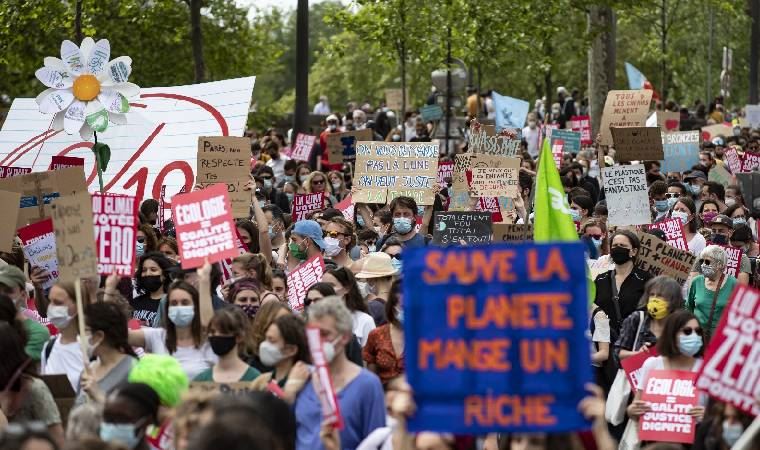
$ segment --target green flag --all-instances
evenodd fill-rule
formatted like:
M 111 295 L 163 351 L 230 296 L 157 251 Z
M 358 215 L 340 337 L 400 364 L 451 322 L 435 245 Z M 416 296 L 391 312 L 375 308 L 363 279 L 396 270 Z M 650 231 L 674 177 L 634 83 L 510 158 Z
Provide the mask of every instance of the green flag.
M 578 234 L 571 216 L 563 186 L 561 182 L 559 172 L 554 161 L 548 136 L 544 140 L 539 159 L 534 206 L 534 238 L 535 242 L 556 241 L 578 241 Z

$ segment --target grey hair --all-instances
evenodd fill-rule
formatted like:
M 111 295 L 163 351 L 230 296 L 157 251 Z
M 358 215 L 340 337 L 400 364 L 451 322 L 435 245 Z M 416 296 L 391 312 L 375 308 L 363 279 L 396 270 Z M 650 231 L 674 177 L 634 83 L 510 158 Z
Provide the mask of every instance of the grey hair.
M 349 334 L 353 332 L 353 319 L 350 311 L 341 297 L 333 295 L 324 298 L 310 305 L 308 309 L 308 315 L 309 319 L 318 319 L 327 316 L 331 316 L 335 321 L 337 331 L 342 334 Z
M 713 260 L 719 267 L 725 268 L 727 264 L 727 257 L 726 253 L 723 248 L 717 245 L 707 245 L 700 254 L 700 258 L 709 258 Z
M 103 405 L 96 402 L 89 402 L 80 404 L 70 411 L 65 434 L 66 441 L 71 441 L 80 439 L 86 436 L 99 437 L 99 429 L 102 419 Z

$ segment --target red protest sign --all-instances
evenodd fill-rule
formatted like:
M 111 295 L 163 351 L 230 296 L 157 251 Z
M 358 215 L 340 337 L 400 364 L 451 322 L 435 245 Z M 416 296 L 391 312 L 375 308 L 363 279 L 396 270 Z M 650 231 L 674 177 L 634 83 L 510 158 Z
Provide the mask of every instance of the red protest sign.
M 725 161 L 728 166 L 729 170 L 734 174 L 741 173 L 741 160 L 735 148 L 731 148 L 726 150 L 724 154 L 725 157 Z
M 288 303 L 293 311 L 302 311 L 304 308 L 304 300 L 306 296 L 306 292 L 311 286 L 320 281 L 325 270 L 324 260 L 321 255 L 317 255 L 306 261 L 289 273 L 287 278 L 288 294 Z
M 315 193 L 311 194 L 295 194 L 292 205 L 294 221 L 306 220 L 311 213 L 324 209 L 326 200 L 326 196 L 325 193 Z
M 750 172 L 754 170 L 760 166 L 760 153 L 756 153 L 745 151 L 743 159 L 742 158 L 741 172 Z
M 686 371 L 663 370 L 651 370 L 646 381 L 640 399 L 649 403 L 651 410 L 639 418 L 639 440 L 646 441 L 692 443 L 694 439 L 696 424 L 693 418 L 687 413 L 698 403 L 698 393 L 694 385 L 695 372 Z
M 563 154 L 564 141 L 561 139 L 556 139 L 552 146 L 552 155 L 555 163 L 558 170 L 561 170 L 561 166 Z
M 32 169 L 25 167 L 20 167 L 0 166 L 0 178 L 8 178 L 13 177 L 19 175 L 23 175 L 31 173 Z
M 736 247 L 726 246 L 720 245 L 726 253 L 727 257 L 727 262 L 724 271 L 725 274 L 737 277 L 739 273 L 742 254 L 742 249 Z
M 652 348 L 649 352 L 641 352 L 627 358 L 621 359 L 620 364 L 624 370 L 628 378 L 632 391 L 640 390 L 641 378 L 641 370 L 644 363 L 649 358 L 657 355 L 656 348 Z
M 593 142 L 591 135 L 591 131 L 590 116 L 587 115 L 583 116 L 575 116 L 571 117 L 571 125 L 572 131 L 581 133 L 581 144 L 585 146 L 586 145 L 591 145 Z
M 44 289 L 48 289 L 55 283 L 59 276 L 58 269 L 58 261 L 54 229 L 52 219 L 49 218 L 18 229 L 18 235 L 21 240 L 24 254 L 32 267 L 39 267 L 45 270 L 48 274 L 47 279 L 43 281 L 42 285 Z
M 175 195 L 172 199 L 172 216 L 174 220 L 182 267 L 186 269 L 200 267 L 207 258 L 212 263 L 237 256 L 238 252 L 234 238 L 235 227 L 232 216 L 226 184 L 215 184 L 202 190 L 184 194 Z
M 439 162 L 438 169 L 437 179 L 438 183 L 441 188 L 446 188 L 451 181 L 453 177 L 454 163 L 452 160 L 447 162 Z M 450 180 L 447 182 L 446 180 Z
M 704 357 L 704 362 L 697 376 L 696 386 L 713 397 L 731 404 L 743 411 L 756 416 L 760 415 L 760 406 L 755 402 L 760 389 L 760 342 L 757 338 L 757 330 L 760 330 L 760 291 L 743 285 L 737 285 L 722 315 L 715 333 L 710 342 Z
M 492 223 L 501 223 L 503 219 L 498 199 L 498 197 L 480 197 L 478 203 L 475 208 L 475 211 L 486 211 L 491 212 L 492 216 Z
M 344 200 L 335 205 L 335 208 L 341 211 L 345 219 L 350 222 L 354 222 L 355 210 L 355 206 L 352 200 L 352 196 L 349 194 Z
M 682 222 L 676 218 L 670 218 L 651 225 L 650 228 L 654 228 L 662 230 L 666 236 L 666 242 L 670 245 L 681 250 L 689 251 L 688 246 L 686 241 Z
M 331 424 L 334 428 L 339 430 L 343 428 L 343 420 L 335 391 L 332 382 L 326 358 L 323 349 L 323 344 L 321 336 L 321 331 L 318 327 L 312 326 L 307 326 L 306 333 L 312 359 L 316 370 L 312 373 L 316 376 L 315 390 L 322 407 L 322 419 L 323 423 Z
M 300 132 L 297 136 L 290 155 L 291 159 L 303 161 L 309 161 L 311 157 L 317 136 L 305 134 Z
M 52 156 L 51 162 L 47 170 L 57 170 L 65 168 L 74 167 L 84 166 L 85 161 L 84 158 L 63 156 Z
M 98 275 L 108 275 L 114 273 L 121 276 L 132 276 L 134 272 L 138 205 L 135 197 L 119 195 L 105 195 L 101 193 L 92 193 L 93 220 L 98 258 Z

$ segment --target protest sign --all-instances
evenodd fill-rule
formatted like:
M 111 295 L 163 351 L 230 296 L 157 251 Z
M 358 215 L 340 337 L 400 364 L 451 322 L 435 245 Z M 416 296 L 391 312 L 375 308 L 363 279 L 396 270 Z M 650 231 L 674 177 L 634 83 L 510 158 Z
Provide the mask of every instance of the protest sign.
M 640 90 L 612 90 L 608 92 L 603 112 L 600 128 L 601 137 L 600 144 L 609 146 L 614 144 L 611 132 L 611 127 L 644 127 L 647 117 L 652 97 L 653 91 L 642 89 Z M 657 160 L 663 158 L 651 158 Z
M 59 156 L 56 155 L 52 157 L 48 170 L 57 170 L 70 167 L 82 167 L 86 164 L 84 158 L 75 157 Z
M 135 260 L 137 217 L 139 208 L 135 198 L 131 196 L 115 195 L 107 195 L 99 193 L 92 193 L 92 200 L 93 220 L 98 258 L 97 270 L 100 275 L 115 274 L 126 277 L 133 277 Z
M 406 95 L 406 100 L 407 107 L 409 104 L 409 95 L 408 90 L 404 91 L 399 88 L 390 88 L 385 90 L 385 94 L 386 106 L 390 109 L 396 111 L 401 110 L 403 106 L 402 103 L 404 99 L 404 92 Z
M 52 217 L 50 206 L 51 201 L 62 196 L 83 192 L 87 192 L 83 170 L 80 166 L 53 171 L 29 173 L 29 174 L 0 179 L 0 190 L 21 193 L 19 216 L 17 220 L 17 227 L 21 227 L 48 217 Z
M 0 251 L 12 253 L 14 239 L 16 234 L 17 224 L 19 212 L 20 194 L 15 192 L 0 191 L 0 210 L 4 211 L 4 218 L 0 223 Z
M 314 284 L 321 281 L 325 268 L 324 262 L 321 255 L 317 255 L 306 261 L 301 264 L 288 274 L 287 280 L 288 292 L 288 303 L 293 311 L 303 311 L 304 307 L 304 300 L 306 296 L 306 291 Z
M 317 136 L 305 134 L 306 133 L 298 133 L 290 157 L 293 159 L 301 161 L 309 161 L 311 157 L 317 138 Z
M 708 176 L 708 180 L 719 183 L 725 188 L 734 183 L 732 174 L 726 169 L 724 165 L 716 165 L 709 170 Z
M 741 167 L 742 165 L 741 160 L 736 149 L 732 147 L 724 151 L 725 162 L 732 174 L 736 174 L 741 172 Z
M 158 199 L 161 185 L 167 185 L 167 199 L 177 194 L 183 186 L 188 190 L 194 186 L 198 136 L 242 136 L 248 116 L 255 76 L 193 85 L 169 87 L 141 88 L 139 97 L 131 99 L 132 107 L 125 124 L 111 123 L 105 132 L 98 132 L 98 141 L 107 142 L 111 150 L 111 158 L 103 177 L 106 192 L 133 195 L 140 204 L 145 197 Z M 32 167 L 34 172 L 46 171 L 54 155 L 81 157 L 85 159 L 86 180 L 92 191 L 97 189 L 98 181 L 92 142 L 83 140 L 78 133 L 71 134 L 50 129 L 51 116 L 40 112 L 34 98 L 16 98 L 13 103 L 0 135 L 0 165 Z
M 313 212 L 320 211 L 325 208 L 326 197 L 326 193 L 314 193 L 312 194 L 295 194 L 292 205 L 293 213 L 293 220 L 295 221 L 306 220 Z
M 745 151 L 742 161 L 741 170 L 742 173 L 756 171 L 760 165 L 760 153 Z
M 606 167 L 602 168 L 603 185 L 608 207 L 608 224 L 616 226 L 651 224 L 651 217 L 646 178 L 646 173 L 643 164 L 630 165 Z
M 491 96 L 493 103 L 495 118 L 496 132 L 506 128 L 517 128 L 521 129 L 525 124 L 526 119 L 530 106 L 528 102 L 523 100 L 514 98 L 500 94 L 492 90 Z
M 640 240 L 641 245 L 638 256 L 635 261 L 635 267 L 648 272 L 653 276 L 663 275 L 667 275 L 675 279 L 679 284 L 683 285 L 686 281 L 697 257 L 688 251 L 678 249 L 669 245 L 657 237 L 650 234 L 638 231 L 636 233 Z
M 437 180 L 440 187 L 443 188 L 447 188 L 449 183 L 452 183 L 453 179 L 454 162 L 450 161 L 444 162 L 439 162 L 438 167 L 438 173 Z
M 650 115 L 646 122 L 646 127 L 660 127 L 663 133 L 668 132 L 678 132 L 680 128 L 680 112 L 664 111 L 656 111 Z
M 660 229 L 666 234 L 666 242 L 670 245 L 680 250 L 689 251 L 688 246 L 685 238 L 685 234 L 683 228 L 683 224 L 680 219 L 669 218 L 651 225 L 651 228 Z
M 470 185 L 470 195 L 478 197 L 495 197 L 499 196 L 516 197 L 519 193 L 519 176 L 520 160 L 517 158 L 508 158 L 512 161 L 507 161 L 501 168 L 491 167 L 472 167 L 472 179 Z
M 646 351 L 638 352 L 624 359 L 620 359 L 620 365 L 624 370 L 630 384 L 632 393 L 642 389 L 641 370 L 645 361 L 651 357 L 657 356 L 657 350 L 655 346 Z
M 715 124 L 713 125 L 709 125 L 701 128 L 701 132 L 703 141 L 710 141 L 715 138 L 720 137 L 726 137 L 733 136 L 733 129 L 731 126 L 723 124 Z
M 615 155 L 616 160 L 623 161 L 664 160 L 664 155 L 661 132 L 659 127 L 655 128 L 641 127 L 627 127 L 625 128 L 612 128 L 611 131 L 614 141 Z
M 638 438 L 642 441 L 693 443 L 696 428 L 696 424 L 693 417 L 688 414 L 692 407 L 696 406 L 698 402 L 698 393 L 694 385 L 695 373 L 688 371 L 666 370 L 651 370 L 643 385 L 641 400 L 649 404 L 650 410 L 640 417 Z
M 94 277 L 98 275 L 97 266 L 98 258 L 95 249 L 95 237 L 92 223 L 93 219 L 92 200 L 89 193 L 85 191 L 76 194 L 59 197 L 52 202 L 53 223 L 60 280 L 74 282 L 82 278 Z
M 699 155 L 701 139 L 699 131 L 684 131 L 682 132 L 662 133 L 662 143 L 664 160 L 660 161 L 662 173 L 666 174 L 670 172 L 685 172 L 691 169 L 691 167 L 699 163 Z
M 577 154 L 581 149 L 581 133 L 562 129 L 557 129 L 551 131 L 550 142 L 553 148 L 555 141 L 561 140 L 563 144 L 563 151 Z
M 0 178 L 8 178 L 13 177 L 19 175 L 23 175 L 31 173 L 31 168 L 25 167 L 18 167 L 0 166 Z
M 418 411 L 408 421 L 410 431 L 428 430 L 461 434 L 484 434 L 490 432 L 568 432 L 588 428 L 588 424 L 577 411 L 577 404 L 584 396 L 583 384 L 591 380 L 590 360 L 585 332 L 588 322 L 588 303 L 587 284 L 576 282 L 586 277 L 584 246 L 577 242 L 546 244 L 499 244 L 441 248 L 435 247 L 406 249 L 404 255 L 404 320 L 406 374 L 414 392 Z
M 421 142 L 406 143 L 374 142 L 359 142 L 356 146 L 356 170 L 352 192 L 353 202 L 358 203 L 375 203 L 384 204 L 402 195 L 415 199 L 418 205 L 432 205 L 435 199 L 435 187 L 438 177 L 438 169 L 439 147 L 437 143 Z
M 533 224 L 517 224 L 495 223 L 493 225 L 493 242 L 512 242 L 533 241 Z
M 551 147 L 553 159 L 558 171 L 561 170 L 564 150 L 564 141 L 560 139 L 554 141 Z
M 49 289 L 58 280 L 58 261 L 57 257 L 55 236 L 52 219 L 49 218 L 18 229 L 18 235 L 21 240 L 24 254 L 29 263 L 33 267 L 39 267 L 48 273 L 47 279 L 44 280 L 42 284 L 43 289 Z
M 466 172 L 471 169 L 471 162 L 475 155 L 472 153 L 466 153 L 462 154 L 458 154 L 454 156 L 454 166 L 452 176 L 452 185 L 455 190 L 461 192 L 468 192 L 469 188 L 466 175 Z
M 756 401 L 760 379 L 760 341 L 757 337 L 757 331 L 760 327 L 760 291 L 740 284 L 734 290 L 721 317 L 716 330 L 705 352 L 704 361 L 697 376 L 697 387 L 717 399 L 731 404 L 743 411 L 756 416 L 760 415 L 760 406 Z
M 486 211 L 491 213 L 492 223 L 499 223 L 503 221 L 503 216 L 501 212 L 501 206 L 498 197 L 481 197 L 476 199 L 474 210 L 477 211 Z
M 355 205 L 352 200 L 352 196 L 350 193 L 345 199 L 335 205 L 335 208 L 341 211 L 345 219 L 350 222 L 354 223 L 355 211 Z
M 420 108 L 420 112 L 423 122 L 432 122 L 439 121 L 443 116 L 443 109 L 438 105 L 425 105 Z
M 250 214 L 251 192 L 244 189 L 246 185 L 250 180 L 250 153 L 251 139 L 246 137 L 230 137 L 222 136 L 208 137 L 204 136 L 198 138 L 197 169 L 197 184 L 204 188 L 210 185 L 221 183 L 226 184 L 232 212 L 233 218 L 248 218 Z
M 750 128 L 760 128 L 760 105 L 749 105 L 749 104 L 745 106 L 745 116 Z
M 726 265 L 724 269 L 724 273 L 731 276 L 736 277 L 739 275 L 741 259 L 742 259 L 742 248 L 720 245 L 726 253 L 727 258 Z
M 470 126 L 469 150 L 471 153 L 492 155 L 499 156 L 520 156 L 520 140 L 513 133 L 509 133 L 507 129 L 503 133 L 496 134 L 491 127 L 480 124 Z
M 326 144 L 330 164 L 338 164 L 346 162 L 354 162 L 356 158 L 356 144 L 360 141 L 370 141 L 374 138 L 372 129 L 365 129 L 336 133 L 330 133 L 327 135 Z
M 572 116 L 570 126 L 573 132 L 579 132 L 581 137 L 581 145 L 586 146 L 591 145 L 593 141 L 591 134 L 590 116 L 586 115 L 587 116 Z
M 340 407 L 335 390 L 333 386 L 328 364 L 323 347 L 323 343 L 320 328 L 313 326 L 306 326 L 306 333 L 307 340 L 314 365 L 314 370 L 311 374 L 316 377 L 316 381 L 313 385 L 322 408 L 321 415 L 321 424 L 330 424 L 334 428 L 339 430 L 343 428 L 343 419 L 341 414 Z
M 236 229 L 230 209 L 226 184 L 216 184 L 201 190 L 175 196 L 172 200 L 172 212 L 180 254 L 182 268 L 187 269 L 201 267 L 207 259 L 210 264 L 229 258 L 233 258 L 239 254 L 238 250 L 235 244 L 235 234 Z
M 462 240 L 467 244 L 476 243 L 489 243 L 492 233 L 491 212 L 435 212 L 433 240 L 434 244 L 447 245 L 452 244 L 459 245 Z

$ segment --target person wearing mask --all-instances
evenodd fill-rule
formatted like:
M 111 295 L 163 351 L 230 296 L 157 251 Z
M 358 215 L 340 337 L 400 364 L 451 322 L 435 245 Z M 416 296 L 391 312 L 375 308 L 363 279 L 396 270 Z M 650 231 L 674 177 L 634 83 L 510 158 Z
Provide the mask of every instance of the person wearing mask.
M 40 362 L 43 347 L 50 338 L 50 332 L 46 327 L 26 315 L 27 308 L 29 299 L 29 295 L 26 289 L 26 277 L 23 271 L 17 267 L 12 265 L 0 266 L 0 294 L 7 296 L 7 299 L 0 299 L 0 302 L 5 301 L 12 303 L 16 312 L 16 318 L 22 322 L 26 337 L 26 344 L 25 348 L 27 353 L 35 362 L 35 364 Z
M 277 179 L 276 188 L 282 189 L 285 183 L 294 182 L 296 178 L 295 174 L 299 163 L 295 159 L 290 159 L 285 161 L 284 168 L 284 173 L 282 177 Z
M 367 302 L 369 311 L 377 327 L 387 323 L 386 308 L 394 278 L 398 275 L 397 270 L 393 268 L 392 259 L 387 253 L 379 252 L 370 253 L 370 254 L 361 261 L 360 269 L 355 276 L 360 284 L 360 290 L 366 292 L 365 298 Z M 362 285 L 366 288 L 362 290 Z
M 240 278 L 233 282 L 229 287 L 226 301 L 241 308 L 246 315 L 252 321 L 261 305 L 261 296 L 260 285 L 257 280 L 250 278 Z
M 229 300 L 229 290 L 231 285 L 237 281 L 246 278 L 250 278 L 258 282 L 261 293 L 261 302 L 276 301 L 278 297 L 271 291 L 272 277 L 272 270 L 264 254 L 259 254 L 245 253 L 234 258 L 231 267 L 231 273 L 232 277 L 227 285 L 222 288 L 222 292 Z
M 703 422 L 698 425 L 696 432 L 692 450 L 728 450 L 734 446 L 742 435 L 749 427 L 753 420 L 752 416 L 739 410 L 732 405 L 727 403 L 718 402 L 711 399 L 707 408 L 708 413 Z M 749 448 L 757 448 L 757 444 L 755 446 Z M 756 436 L 755 441 L 760 439 Z
M 317 255 L 321 255 L 326 246 L 323 237 L 322 229 L 316 221 L 310 220 L 301 220 L 296 223 L 291 233 L 288 248 L 288 268 L 292 270 L 303 262 Z
M 331 112 L 327 96 L 321 95 L 319 98 L 319 102 L 314 106 L 313 111 L 313 115 L 329 115 Z
M 393 268 L 398 272 L 396 273 L 401 273 L 402 267 L 402 257 L 403 243 L 398 239 L 394 235 L 386 240 L 380 250 L 382 252 L 388 254 L 391 258 L 391 264 Z
M 613 235 L 611 243 L 610 257 L 614 265 L 613 269 L 599 275 L 595 280 L 596 290 L 595 304 L 601 308 L 610 320 L 610 327 L 613 337 L 618 336 L 623 320 L 635 311 L 644 292 L 645 283 L 652 277 L 649 273 L 634 267 L 634 261 L 640 249 L 640 241 L 634 233 L 626 230 L 620 230 Z
M 732 246 L 741 248 L 746 256 L 750 258 L 750 262 L 754 265 L 755 264 L 754 259 L 760 255 L 760 249 L 757 242 L 753 240 L 752 232 L 748 225 L 735 225 L 730 240 Z
M 393 199 L 390 204 L 389 208 L 393 218 L 392 233 L 391 235 L 397 237 L 403 244 L 405 248 L 415 248 L 427 246 L 428 240 L 422 235 L 417 233 L 415 226 L 418 212 L 416 201 L 410 197 L 399 196 Z M 432 210 L 426 208 L 425 216 L 427 217 Z M 426 229 L 424 221 L 422 229 Z
M 529 113 L 527 117 L 527 125 L 522 130 L 522 136 L 527 144 L 527 153 L 535 160 L 538 156 L 541 147 L 541 131 L 538 127 L 537 119 L 534 113 Z
M 267 329 L 265 339 L 259 344 L 259 355 L 263 364 L 274 369 L 270 372 L 263 373 L 253 381 L 250 388 L 261 391 L 267 390 L 273 382 L 283 391 L 286 400 L 292 403 L 308 377 L 308 364 L 311 364 L 311 356 L 307 340 L 303 321 L 294 315 L 283 315 L 275 320 Z
M 724 274 L 727 261 L 727 256 L 722 247 L 715 245 L 709 245 L 699 254 L 700 274 L 692 280 L 688 293 L 686 308 L 695 314 L 705 331 L 708 340 L 712 336 L 730 296 L 736 286 L 737 280 L 733 276 Z
M 702 190 L 702 186 L 707 182 L 707 177 L 706 173 L 700 170 L 693 170 L 684 176 L 683 180 L 685 187 L 689 190 L 688 194 L 693 198 L 697 198 L 701 194 Z
M 649 187 L 649 197 L 651 213 L 653 218 L 653 224 L 661 221 L 667 219 L 670 208 L 669 202 L 667 198 L 667 184 L 663 181 L 659 180 L 652 183 Z
M 136 247 L 135 256 L 139 257 L 146 253 L 157 251 L 157 238 L 155 232 L 151 226 L 143 223 L 137 227 L 136 236 Z
M 250 321 L 242 310 L 232 306 L 228 306 L 215 311 L 208 327 L 208 342 L 215 355 L 219 358 L 217 363 L 195 376 L 194 381 L 206 382 L 229 383 L 251 381 L 255 380 L 260 374 L 258 370 L 250 366 L 240 358 L 238 349 L 243 346 L 250 326 Z
M 284 231 L 286 228 L 284 214 L 282 209 L 275 205 L 268 205 L 262 209 L 267 220 L 268 232 L 268 236 L 272 247 L 276 252 L 285 242 Z
M 160 301 L 166 293 L 170 283 L 169 270 L 177 265 L 159 252 L 149 252 L 139 258 L 135 272 L 135 283 L 137 287 L 138 296 L 128 302 L 132 309 L 132 318 L 138 320 L 144 325 L 154 324 L 158 312 Z M 113 296 L 106 290 L 105 301 L 111 301 Z
M 272 139 L 263 149 L 270 155 L 270 160 L 266 162 L 266 166 L 272 168 L 275 180 L 284 177 L 284 165 L 286 161 L 291 160 L 288 156 L 281 153 L 279 145 Z M 271 183 L 274 180 L 270 180 Z
M 392 128 L 386 136 L 385 141 L 388 142 L 401 142 L 403 139 L 403 131 L 397 128 Z
M 354 334 L 358 339 L 362 347 L 366 344 L 369 333 L 375 328 L 375 323 L 369 312 L 367 305 L 362 297 L 353 274 L 348 268 L 344 267 L 338 269 L 326 271 L 323 275 L 322 282 L 332 284 L 337 296 L 342 297 L 351 313 L 353 324 L 353 330 Z
M 594 204 L 590 197 L 583 195 L 578 195 L 573 197 L 570 206 L 570 212 L 573 222 L 583 224 L 592 215 Z
M 711 244 L 723 246 L 728 246 L 731 242 L 734 231 L 733 222 L 729 217 L 721 214 L 714 218 L 710 225 L 711 234 L 709 240 Z M 740 284 L 748 285 L 750 281 L 750 277 L 752 272 L 750 261 L 747 255 L 743 252 L 741 256 L 739 272 L 737 276 L 737 282 Z
M 686 188 L 680 181 L 674 180 L 668 182 L 668 185 L 666 197 L 670 208 L 674 205 L 678 198 L 683 197 L 688 195 Z
M 379 247 L 384 239 L 392 232 L 393 224 L 393 216 L 388 209 L 383 208 L 375 212 L 374 215 L 370 213 L 371 223 L 374 230 L 378 235 L 377 246 Z M 362 213 L 363 220 L 367 223 L 367 218 Z
M 322 339 L 323 350 L 329 369 L 340 410 L 345 422 L 339 436 L 343 448 L 355 448 L 375 429 L 385 426 L 386 411 L 382 386 L 377 376 L 368 370 L 349 361 L 344 350 L 352 338 L 352 321 L 351 314 L 341 298 L 329 297 L 309 306 L 309 325 L 319 328 Z M 306 383 L 297 396 L 294 407 L 296 419 L 296 450 L 310 450 L 321 448 L 320 433 L 322 428 L 321 409 L 314 381 Z
M 733 220 L 734 227 L 745 225 L 750 229 L 753 239 L 757 241 L 757 224 L 755 219 L 750 215 L 750 211 L 745 207 L 739 204 L 734 204 L 734 205 L 727 207 L 723 214 L 724 214 Z
M 341 201 L 346 198 L 350 195 L 350 190 L 346 186 L 344 178 L 343 173 L 339 171 L 329 171 L 328 174 L 328 179 L 329 179 L 333 194 L 337 201 Z
M 702 223 L 704 227 L 709 227 L 713 220 L 719 213 L 719 207 L 718 203 L 712 200 L 703 200 L 700 206 L 699 211 L 699 215 Z
M 150 450 L 151 448 L 147 441 L 148 430 L 150 426 L 157 424 L 158 420 L 160 401 L 159 395 L 148 384 L 136 383 L 128 383 L 108 397 L 103 408 L 103 417 L 99 432 L 100 439 L 109 443 L 120 444 L 131 450 Z
M 260 307 L 252 323 L 250 332 L 246 338 L 245 353 L 247 363 L 261 372 L 261 373 L 271 371 L 271 367 L 266 365 L 261 361 L 259 353 L 259 348 L 262 341 L 265 340 L 266 332 L 271 324 L 279 317 L 292 314 L 286 304 L 278 302 L 269 302 Z
M 366 128 L 367 120 L 366 114 L 363 110 L 359 109 L 355 109 L 352 113 L 353 122 L 355 130 L 362 130 Z
M 715 160 L 711 152 L 709 150 L 705 151 L 701 151 L 699 154 L 699 165 L 704 168 L 704 173 L 709 173 L 710 169 L 712 169 L 715 165 Z
M 355 241 L 354 230 L 353 224 L 342 217 L 333 217 L 324 227 L 324 257 L 330 259 L 339 267 L 351 267 L 353 263 L 347 252 L 352 248 Z
M 85 310 L 85 334 L 87 338 L 87 349 L 89 359 L 96 358 L 82 373 L 76 403 L 81 404 L 85 402 L 87 396 L 97 402 L 102 404 L 110 393 L 127 383 L 129 373 L 137 361 L 137 356 L 128 342 L 128 335 L 127 316 L 120 306 L 114 303 L 96 302 L 87 306 Z
M 699 255 L 706 245 L 706 240 L 701 234 L 697 232 L 698 222 L 696 211 L 696 207 L 693 200 L 689 197 L 682 197 L 674 204 L 669 217 L 678 219 L 682 222 L 685 239 L 690 252 L 695 255 Z
M 586 239 L 590 240 L 596 252 L 597 257 L 591 259 L 602 259 L 609 260 L 609 241 L 607 232 L 607 228 L 604 222 L 593 218 L 586 221 L 581 229 L 581 235 Z
M 362 352 L 363 358 L 368 369 L 378 375 L 384 386 L 392 379 L 404 373 L 404 339 L 403 322 L 404 318 L 403 309 L 403 296 L 401 290 L 401 284 L 398 279 L 392 283 L 389 291 L 388 300 L 385 304 L 385 312 L 388 322 L 372 330 L 368 337 L 367 343 Z
M 312 171 L 308 163 L 302 163 L 297 166 L 296 172 L 296 176 L 294 182 L 296 182 L 299 187 L 303 187 L 304 182 L 305 183 Z
M 329 153 L 327 150 L 327 138 L 329 134 L 339 133 L 343 130 L 340 129 L 340 120 L 336 114 L 330 114 L 326 119 L 327 128 L 321 132 L 319 137 L 321 152 L 321 158 L 319 162 L 322 170 L 341 170 L 343 164 L 331 164 L 329 160 Z M 300 166 L 296 173 L 300 176 L 301 174 Z M 303 179 L 299 182 L 303 183 Z M 309 168 L 308 164 L 306 167 Z
M 735 205 L 746 206 L 743 196 L 741 192 L 741 188 L 737 185 L 730 185 L 725 188 L 725 203 L 728 208 Z
M 169 237 L 164 237 L 159 241 L 158 246 L 158 252 L 162 253 L 165 257 L 174 262 L 179 264 L 179 254 L 178 245 L 176 239 Z

